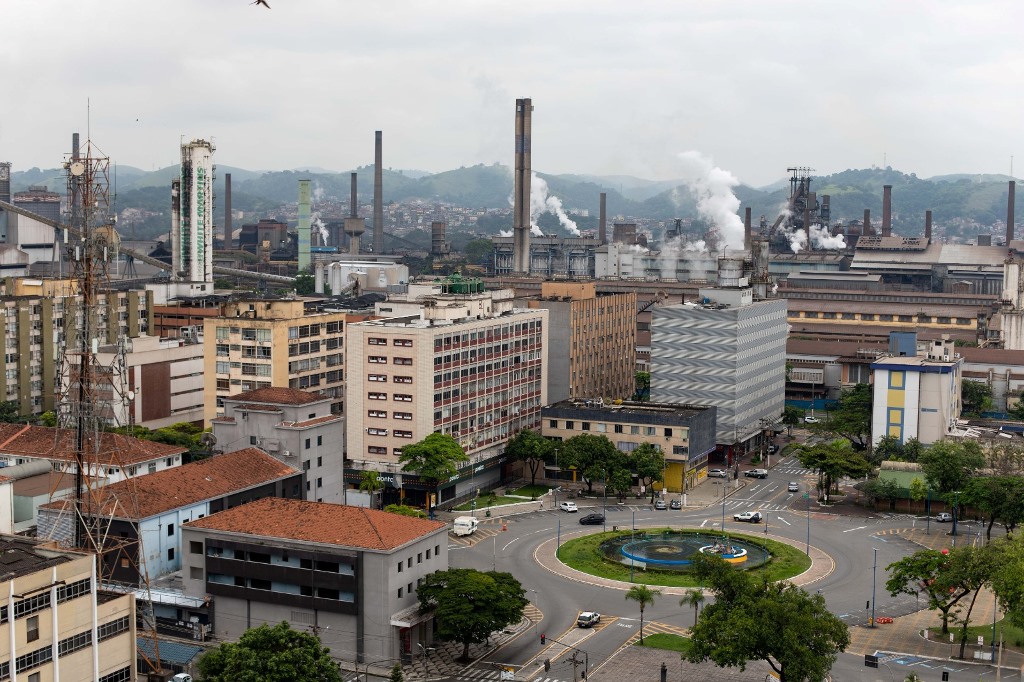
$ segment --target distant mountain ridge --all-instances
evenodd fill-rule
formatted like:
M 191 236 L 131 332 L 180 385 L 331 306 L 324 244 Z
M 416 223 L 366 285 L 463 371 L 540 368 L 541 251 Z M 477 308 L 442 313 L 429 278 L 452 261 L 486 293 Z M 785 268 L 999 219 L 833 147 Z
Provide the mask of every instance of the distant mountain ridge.
M 932 210 L 935 224 L 991 226 L 1002 224 L 1006 216 L 1007 176 L 954 174 L 925 179 L 888 168 L 848 170 L 813 179 L 812 189 L 819 196 L 830 194 L 833 221 L 860 219 L 868 207 L 877 223 L 881 217 L 882 185 L 893 184 L 893 222 L 896 232 L 921 234 L 926 210 Z M 607 211 L 611 221 L 618 216 L 659 221 L 698 217 L 694 199 L 682 180 L 652 181 L 630 176 L 599 176 L 587 174 L 538 174 L 569 213 L 587 211 L 596 218 L 601 191 L 607 193 Z M 472 208 L 509 208 L 513 186 L 510 168 L 499 164 L 480 164 L 437 173 L 385 169 L 382 175 L 386 202 L 420 201 Z M 347 202 L 350 190 L 350 173 L 312 170 L 253 171 L 218 164 L 214 195 L 223 198 L 225 174 L 232 173 L 233 208 L 262 217 L 274 217 L 277 206 L 297 201 L 297 180 L 312 179 L 316 193 L 324 198 Z M 170 182 L 179 173 L 176 165 L 150 171 L 124 166 L 111 169 L 118 209 L 137 208 L 166 216 L 170 203 Z M 756 223 L 763 214 L 770 223 L 784 207 L 788 196 L 788 183 L 778 182 L 762 189 L 743 185 L 733 188 L 743 207 L 750 205 Z M 62 169 L 33 169 L 12 172 L 12 188 L 16 193 L 33 185 L 46 185 L 53 191 L 64 192 L 65 181 Z M 356 168 L 360 204 L 372 202 L 373 165 Z M 154 218 L 164 232 L 170 218 Z M 149 220 L 139 231 L 144 235 L 152 226 Z

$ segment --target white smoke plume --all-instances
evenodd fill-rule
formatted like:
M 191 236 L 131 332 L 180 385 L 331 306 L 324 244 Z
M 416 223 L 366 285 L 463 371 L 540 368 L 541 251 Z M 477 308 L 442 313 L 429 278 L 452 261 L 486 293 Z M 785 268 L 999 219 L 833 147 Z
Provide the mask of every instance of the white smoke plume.
M 827 226 L 816 223 L 811 225 L 810 236 L 810 240 L 813 247 L 823 249 L 846 249 L 846 244 L 845 239 L 843 235 L 838 235 L 832 236 Z
M 558 219 L 561 225 L 574 236 L 579 236 L 580 232 L 576 223 L 570 219 L 563 209 L 561 201 L 556 196 L 550 195 L 547 183 L 534 173 L 531 177 L 531 185 L 530 208 L 531 230 L 532 234 L 542 234 L 535 220 L 542 214 L 548 212 L 554 214 Z
M 726 249 L 742 249 L 744 245 L 744 225 L 737 213 L 741 203 L 731 189 L 740 183 L 733 174 L 714 165 L 712 159 L 697 151 L 687 151 L 678 155 L 689 177 L 684 180 L 696 199 L 698 213 L 716 227 L 722 240 L 722 247 Z
M 512 237 L 513 235 L 513 230 L 502 230 L 500 231 L 499 232 L 499 236 L 504 237 Z
M 778 232 L 787 239 L 790 248 L 793 253 L 798 253 L 807 247 L 807 238 L 805 232 L 788 224 L 793 215 L 786 203 L 779 207 L 779 212 L 782 217 L 778 228 Z
M 319 213 L 314 213 L 311 217 L 311 224 L 313 228 L 317 230 L 321 238 L 322 246 L 328 246 L 329 234 L 325 224 L 321 219 Z

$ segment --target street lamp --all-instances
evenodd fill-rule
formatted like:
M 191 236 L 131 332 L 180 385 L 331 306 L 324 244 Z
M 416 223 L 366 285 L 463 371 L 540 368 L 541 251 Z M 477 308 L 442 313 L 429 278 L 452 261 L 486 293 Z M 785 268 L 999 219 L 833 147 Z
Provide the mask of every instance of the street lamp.
M 811 506 L 809 492 L 805 492 L 804 497 L 807 501 L 807 528 L 806 543 L 805 554 L 809 556 L 810 525 L 810 510 Z
M 957 526 L 958 519 L 957 517 L 957 513 L 960 491 L 954 491 L 955 500 L 954 502 L 952 514 L 952 533 L 953 539 L 952 543 L 954 548 L 956 546 Z
M 871 621 L 870 626 L 875 628 L 875 611 L 876 589 L 877 553 L 878 549 L 873 547 L 874 557 L 872 580 L 872 589 L 871 612 Z

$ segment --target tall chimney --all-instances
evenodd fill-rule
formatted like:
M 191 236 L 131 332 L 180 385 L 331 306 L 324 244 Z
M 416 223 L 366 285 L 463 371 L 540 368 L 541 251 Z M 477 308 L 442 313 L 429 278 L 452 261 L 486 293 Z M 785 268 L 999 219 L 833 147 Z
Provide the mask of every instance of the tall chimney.
M 870 209 L 865 209 L 864 212 L 862 232 L 862 235 L 869 235 L 873 234 L 873 229 L 871 223 Z
M 926 210 L 925 219 L 925 239 L 930 241 L 932 237 L 932 210 Z
M 882 230 L 882 236 L 887 237 L 891 236 L 891 217 L 892 185 L 883 185 L 883 203 Z
M 810 225 L 810 201 L 807 201 L 804 206 L 802 218 L 803 222 L 803 229 L 806 240 L 806 247 L 808 251 L 811 249 L 811 242 L 810 238 L 811 234 Z
M 599 232 L 598 237 L 601 244 L 607 243 L 607 235 L 606 230 L 607 224 L 606 201 L 606 192 L 600 193 L 599 212 Z
M 225 212 L 224 223 L 224 249 L 231 249 L 233 245 L 232 234 L 232 196 L 231 173 L 225 173 L 225 193 L 224 208 Z
M 530 238 L 531 152 L 532 111 L 532 99 L 516 99 L 515 134 L 514 192 L 513 233 L 513 272 L 517 273 L 528 274 L 530 267 L 530 255 L 529 250 Z
M 375 172 L 374 181 L 373 250 L 375 254 L 383 254 L 383 214 L 382 191 L 382 131 L 375 131 Z
M 1006 231 L 1006 245 L 1009 246 L 1010 242 L 1014 239 L 1015 221 L 1015 186 L 1016 184 L 1014 180 L 1010 180 L 1008 186 L 1008 199 L 1007 208 Z
M 180 280 L 181 278 L 179 271 L 180 265 L 180 250 L 177 246 L 181 238 L 181 182 L 179 178 L 171 181 L 171 224 L 170 237 L 172 248 L 172 263 L 171 280 Z M 77 158 L 77 133 L 74 147 L 73 158 Z
M 311 231 L 312 219 L 311 205 L 312 201 L 311 180 L 307 179 L 299 179 L 298 184 L 297 217 L 297 258 L 298 270 L 303 271 L 310 269 L 312 265 L 311 249 L 312 239 Z
M 350 239 L 349 244 L 349 254 L 354 255 L 359 254 L 360 248 L 360 236 L 365 232 L 365 227 L 364 220 L 358 217 L 357 191 L 357 173 L 351 172 L 351 179 L 350 206 L 350 217 L 345 219 L 344 230 Z
M 752 236 L 751 211 L 751 207 L 745 207 L 744 224 L 744 249 L 747 253 L 751 250 Z

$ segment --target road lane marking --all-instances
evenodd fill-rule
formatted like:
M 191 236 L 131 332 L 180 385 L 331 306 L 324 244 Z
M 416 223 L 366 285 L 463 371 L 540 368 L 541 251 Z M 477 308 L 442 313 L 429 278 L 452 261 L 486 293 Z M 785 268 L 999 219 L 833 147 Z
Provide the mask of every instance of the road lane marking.
M 777 520 L 782 522 L 786 524 L 790 526 L 793 525 L 784 518 L 780 516 L 777 516 Z
M 866 528 L 866 526 L 862 526 L 860 527 L 859 527 L 848 529 L 841 532 L 845 533 L 852 532 L 858 530 L 860 530 Z

